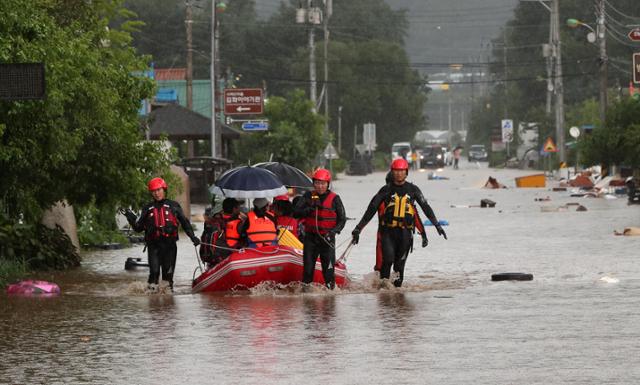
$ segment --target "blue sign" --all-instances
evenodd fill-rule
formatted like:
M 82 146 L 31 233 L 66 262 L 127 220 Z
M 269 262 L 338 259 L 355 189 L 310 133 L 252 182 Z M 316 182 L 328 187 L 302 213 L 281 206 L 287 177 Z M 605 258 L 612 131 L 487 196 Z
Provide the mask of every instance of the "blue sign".
M 264 121 L 261 121 L 257 122 L 243 122 L 242 125 L 242 129 L 245 131 L 263 131 L 268 130 L 269 126 L 268 122 Z

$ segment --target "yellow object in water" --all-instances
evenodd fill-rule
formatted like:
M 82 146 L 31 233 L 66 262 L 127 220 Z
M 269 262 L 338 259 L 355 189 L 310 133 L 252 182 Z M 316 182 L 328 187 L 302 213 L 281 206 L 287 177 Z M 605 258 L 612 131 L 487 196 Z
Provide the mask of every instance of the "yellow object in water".
M 302 250 L 303 249 L 303 245 L 298 238 L 293 235 L 288 229 L 280 228 L 278 236 L 278 244 L 287 246 L 295 248 Z

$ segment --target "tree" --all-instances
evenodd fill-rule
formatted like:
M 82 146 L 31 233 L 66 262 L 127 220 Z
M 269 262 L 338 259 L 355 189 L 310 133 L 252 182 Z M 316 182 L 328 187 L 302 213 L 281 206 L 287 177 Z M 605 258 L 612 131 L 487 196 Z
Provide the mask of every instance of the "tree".
M 255 163 L 266 161 L 270 159 L 287 163 L 305 170 L 311 169 L 314 165 L 311 159 L 322 150 L 324 143 L 322 139 L 323 135 L 323 119 L 312 111 L 312 104 L 305 96 L 303 90 L 295 90 L 288 94 L 286 98 L 278 97 L 271 97 L 265 107 L 265 116 L 270 122 L 270 131 L 245 134 L 235 145 L 235 159 L 240 162 Z
M 602 164 L 606 170 L 611 165 L 627 165 L 633 167 L 640 167 L 640 157 L 638 153 L 640 142 L 640 102 L 633 99 L 629 99 L 615 103 L 609 108 L 605 127 L 596 127 L 590 135 L 586 135 L 580 142 L 581 159 L 583 159 L 585 164 Z
M 141 100 L 151 95 L 153 88 L 151 81 L 135 74 L 146 67 L 144 58 L 137 56 L 130 46 L 130 31 L 137 25 L 129 21 L 107 28 L 114 15 L 129 16 L 118 1 L 97 0 L 92 2 L 52 0 L 37 2 L 8 0 L 0 2 L 0 62 L 45 62 L 47 93 L 45 100 L 14 102 L 0 102 L 0 120 L 5 124 L 0 130 L 0 178 L 3 182 L 0 187 L 3 209 L 13 217 L 23 216 L 30 223 L 39 221 L 41 212 L 63 198 L 74 204 L 85 204 L 94 200 L 100 206 L 109 207 L 139 199 L 144 192 L 144 183 L 150 175 L 168 169 L 168 160 L 157 144 L 143 143 L 137 113 Z

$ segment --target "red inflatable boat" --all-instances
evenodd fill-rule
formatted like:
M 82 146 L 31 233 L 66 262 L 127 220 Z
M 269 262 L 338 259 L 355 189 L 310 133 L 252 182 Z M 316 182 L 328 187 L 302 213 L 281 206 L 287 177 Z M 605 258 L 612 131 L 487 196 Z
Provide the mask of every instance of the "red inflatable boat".
M 246 249 L 235 252 L 211 269 L 203 273 L 192 282 L 192 293 L 248 289 L 266 281 L 271 281 L 281 284 L 286 284 L 301 280 L 303 267 L 302 250 L 282 245 L 268 246 L 255 249 Z M 335 264 L 335 278 L 337 287 L 345 287 L 349 281 L 346 266 L 340 262 Z M 314 283 L 324 284 L 321 266 L 318 259 L 315 266 Z

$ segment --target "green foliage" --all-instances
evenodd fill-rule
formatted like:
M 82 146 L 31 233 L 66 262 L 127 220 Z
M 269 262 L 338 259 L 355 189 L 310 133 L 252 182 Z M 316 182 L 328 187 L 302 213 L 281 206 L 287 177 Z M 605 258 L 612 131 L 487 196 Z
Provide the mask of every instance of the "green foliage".
M 84 206 L 76 208 L 76 219 L 78 226 L 78 236 L 80 244 L 89 247 L 106 243 L 129 243 L 128 239 L 117 229 L 117 225 L 115 221 L 115 212 L 109 209 L 104 207 L 100 209 L 92 202 Z
M 539 3 L 521 1 L 516 5 L 513 18 L 506 23 L 502 36 L 494 40 L 490 71 L 497 81 L 487 98 L 473 108 L 468 142 L 482 142 L 489 139 L 492 129 L 496 127 L 504 116 L 504 110 L 508 110 L 508 117 L 516 122 L 542 122 L 540 136 L 542 140 L 550 135 L 555 138 L 553 127 L 553 112 L 545 117 L 547 75 L 546 62 L 542 54 L 542 43 L 549 41 L 549 11 Z M 598 73 L 600 64 L 598 46 L 587 41 L 588 30 L 583 27 L 572 29 L 565 25 L 566 18 L 575 18 L 596 27 L 593 7 L 587 7 L 582 0 L 564 0 L 559 3 L 563 73 L 564 100 L 566 108 L 566 127 L 594 124 L 599 126 L 597 98 L 599 90 Z M 627 68 L 633 49 L 627 42 L 626 36 L 621 36 L 620 23 L 625 18 L 614 11 L 606 18 L 609 26 L 607 43 L 608 67 L 608 82 L 610 90 L 616 85 L 626 86 L 628 79 Z M 640 11 L 640 2 L 633 0 L 620 0 L 615 2 L 616 9 L 628 15 L 637 15 Z M 490 109 L 482 107 L 490 104 Z M 607 138 L 615 143 L 615 139 Z
M 30 270 L 65 269 L 70 267 L 79 266 L 80 258 L 69 238 L 60 227 L 50 229 L 41 224 L 35 225 L 23 224 L 15 222 L 3 214 L 0 214 L 0 286 L 4 284 L 10 279 L 14 279 Z
M 113 207 L 121 203 L 141 200 L 146 179 L 167 169 L 169 159 L 159 144 L 143 143 L 137 113 L 141 100 L 153 94 L 153 85 L 150 80 L 133 74 L 146 67 L 143 57 L 138 57 L 129 45 L 131 38 L 129 31 L 137 29 L 137 23 L 124 20 L 118 25 L 109 24 L 110 19 L 130 15 L 120 7 L 121 1 L 58 1 L 26 2 L 19 0 L 0 1 L 0 62 L 45 62 L 47 99 L 35 101 L 0 102 L 0 120 L 5 124 L 0 131 L 2 143 L 0 147 L 0 196 L 4 197 L 3 207 L 14 219 L 22 213 L 27 223 L 37 223 L 42 211 L 58 201 L 66 199 L 72 204 L 86 204 L 94 200 L 98 206 Z
M 586 135 L 580 141 L 580 159 L 586 164 L 601 164 L 605 167 L 623 164 L 633 167 L 640 167 L 640 158 L 638 151 L 640 144 L 640 102 L 633 99 L 626 99 L 611 106 L 608 111 L 605 127 L 596 127 L 590 135 Z
M 384 0 L 351 0 L 334 2 L 334 12 L 328 23 L 331 35 L 328 55 L 329 75 L 329 131 L 337 136 L 338 120 L 338 107 L 342 105 L 342 142 L 345 149 L 353 149 L 353 128 L 356 124 L 361 131 L 363 123 L 373 122 L 377 124 L 378 144 L 387 150 L 394 141 L 409 140 L 417 130 L 424 128 L 423 109 L 426 96 L 422 78 L 410 68 L 404 46 L 408 22 L 405 12 L 393 10 Z M 217 15 L 220 29 L 219 44 L 222 76 L 234 75 L 241 79 L 234 84 L 240 87 L 265 87 L 270 96 L 285 96 L 295 89 L 302 88 L 307 92 L 309 88 L 309 72 L 308 25 L 295 24 L 295 12 L 299 5 L 299 0 L 283 1 L 276 12 L 266 21 L 257 20 L 254 0 L 234 0 L 229 2 L 225 12 Z M 153 55 L 158 67 L 183 66 L 185 57 L 184 6 L 169 0 L 127 0 L 127 6 L 139 14 L 146 24 L 136 36 L 135 44 L 141 53 Z M 210 1 L 203 9 L 194 7 L 193 42 L 196 52 L 194 59 L 194 73 L 196 77 L 209 78 L 207 59 L 210 51 Z M 320 28 L 316 28 L 316 58 L 318 79 L 322 80 L 323 38 Z M 297 147 L 301 143 L 292 143 L 291 147 Z
M 304 170 L 308 170 L 314 167 L 311 159 L 323 149 L 324 143 L 322 139 L 324 127 L 322 118 L 311 111 L 312 105 L 301 90 L 297 90 L 288 94 L 287 98 L 277 97 L 271 97 L 265 107 L 265 115 L 270 121 L 270 130 L 265 132 L 258 132 L 245 135 L 235 144 L 236 160 L 240 163 L 256 163 L 269 160 L 285 162 Z

